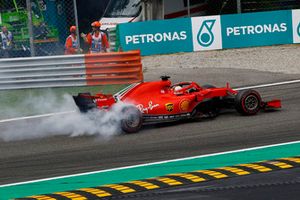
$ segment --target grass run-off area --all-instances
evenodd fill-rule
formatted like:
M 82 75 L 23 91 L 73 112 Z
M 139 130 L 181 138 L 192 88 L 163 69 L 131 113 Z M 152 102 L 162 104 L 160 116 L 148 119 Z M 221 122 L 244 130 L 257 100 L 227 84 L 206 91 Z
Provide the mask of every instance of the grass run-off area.
M 106 86 L 80 87 L 75 87 L 53 88 L 36 89 L 14 90 L 7 90 L 0 91 L 0 119 L 7 119 L 17 117 L 21 117 L 40 114 L 44 114 L 56 112 L 60 112 L 74 110 L 76 107 L 73 101 L 71 96 L 81 92 L 89 92 L 92 94 L 98 93 L 100 92 L 108 94 L 114 94 L 128 85 L 104 85 Z

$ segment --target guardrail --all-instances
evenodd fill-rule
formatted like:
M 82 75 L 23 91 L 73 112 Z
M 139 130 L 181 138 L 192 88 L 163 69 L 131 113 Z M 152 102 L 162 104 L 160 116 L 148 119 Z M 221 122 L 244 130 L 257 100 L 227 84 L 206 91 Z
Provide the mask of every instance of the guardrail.
M 130 51 L 128 52 L 118 52 L 81 55 L 58 56 L 44 57 L 25 58 L 3 59 L 0 60 L 0 90 L 22 89 L 35 88 L 64 87 L 85 86 L 89 86 L 111 84 L 123 84 L 143 81 L 143 77 L 140 51 Z

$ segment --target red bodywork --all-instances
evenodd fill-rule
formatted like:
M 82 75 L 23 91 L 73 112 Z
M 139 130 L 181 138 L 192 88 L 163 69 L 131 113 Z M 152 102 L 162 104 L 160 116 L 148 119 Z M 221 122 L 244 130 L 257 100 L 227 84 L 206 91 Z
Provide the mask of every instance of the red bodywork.
M 140 127 L 140 121 L 136 120 L 137 119 L 142 118 L 142 123 L 147 123 L 179 120 L 184 119 L 207 117 L 213 117 L 217 115 L 222 108 L 234 109 L 243 115 L 255 115 L 260 109 L 281 108 L 281 100 L 274 100 L 267 102 L 262 101 L 258 92 L 253 90 L 247 90 L 237 91 L 230 88 L 228 83 L 225 87 L 219 88 L 209 85 L 200 86 L 194 82 L 182 82 L 172 85 L 168 78 L 170 77 L 163 77 L 160 81 L 137 83 L 131 85 L 114 95 L 100 93 L 93 96 L 88 93 L 81 93 L 73 97 L 81 112 L 86 112 L 95 108 L 105 110 L 109 110 L 111 106 L 118 102 L 122 102 L 134 105 L 137 109 L 133 108 L 138 113 L 129 114 L 123 129 L 126 132 L 136 132 Z M 138 116 L 136 118 L 131 116 Z M 134 120 L 138 122 L 136 124 Z
M 230 88 L 228 83 L 226 87 L 220 88 L 203 88 L 194 82 L 182 82 L 172 85 L 170 80 L 160 80 L 162 81 L 146 82 L 131 85 L 126 89 L 114 95 L 109 94 L 109 95 L 100 93 L 93 96 L 89 95 L 86 95 L 87 98 L 92 98 L 94 102 L 99 109 L 106 109 L 119 101 L 126 103 L 134 104 L 139 109 L 143 115 L 152 115 L 159 116 L 174 115 L 192 113 L 199 103 L 216 98 L 223 98 L 234 97 L 238 92 Z M 269 102 L 263 102 L 262 108 L 281 108 L 281 100 L 274 100 Z M 174 90 L 175 86 L 181 85 L 182 89 L 176 92 Z
M 167 80 L 165 81 L 147 82 L 141 83 L 126 92 L 122 95 L 120 95 L 119 100 L 128 103 L 134 104 L 143 114 L 150 115 L 170 115 L 186 113 L 191 113 L 198 104 L 206 99 L 211 99 L 215 97 L 224 97 L 230 94 L 235 95 L 237 92 L 233 90 L 228 87 L 222 88 L 218 88 L 204 89 L 200 87 L 197 83 L 193 82 L 184 82 L 178 83 L 172 86 L 171 81 Z M 178 85 L 186 86 L 180 91 L 175 92 L 174 87 Z M 96 104 L 101 108 L 101 102 L 96 99 Z

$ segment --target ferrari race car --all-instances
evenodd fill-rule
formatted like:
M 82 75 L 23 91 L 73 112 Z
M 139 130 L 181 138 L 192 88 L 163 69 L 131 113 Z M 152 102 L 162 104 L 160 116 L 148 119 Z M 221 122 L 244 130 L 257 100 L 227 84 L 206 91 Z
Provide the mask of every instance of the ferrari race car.
M 133 84 L 113 95 L 100 93 L 93 96 L 89 93 L 80 93 L 76 96 L 73 96 L 76 104 L 79 108 L 81 112 L 87 112 L 94 109 L 109 110 L 115 103 L 122 102 L 129 106 L 124 107 L 121 111 L 122 118 L 120 122 L 122 130 L 126 133 L 133 133 L 139 131 L 143 124 L 175 121 L 187 119 L 196 119 L 206 117 L 213 117 L 217 116 L 221 109 L 234 109 L 242 115 L 256 115 L 260 110 L 281 108 L 281 100 L 274 100 L 267 102 L 262 101 L 260 94 L 256 91 L 251 89 L 247 90 L 237 91 L 230 88 L 228 84 L 222 88 L 217 88 L 211 85 L 204 85 L 200 86 L 194 82 L 183 82 L 172 84 L 168 76 L 162 76 L 161 80 L 152 82 L 145 82 Z

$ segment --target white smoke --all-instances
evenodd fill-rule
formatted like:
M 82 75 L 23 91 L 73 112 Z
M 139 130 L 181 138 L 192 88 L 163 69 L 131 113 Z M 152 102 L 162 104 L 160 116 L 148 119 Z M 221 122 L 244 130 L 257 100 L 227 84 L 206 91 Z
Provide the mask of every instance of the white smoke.
M 122 118 L 121 112 L 124 107 L 128 106 L 128 104 L 120 103 L 116 103 L 109 111 L 99 110 L 94 110 L 87 113 L 80 113 L 77 108 L 71 95 L 63 95 L 63 100 L 50 92 L 42 96 L 34 97 L 36 96 L 30 96 L 20 103 L 38 113 L 43 113 L 67 111 L 74 111 L 67 114 L 53 115 L 55 116 L 34 119 L 13 121 L 11 122 L 0 123 L 0 140 L 9 141 L 31 139 L 62 135 L 73 137 L 85 135 L 93 135 L 98 136 L 104 139 L 109 139 L 116 135 L 120 134 L 121 132 L 120 122 Z M 16 114 L 18 111 L 12 108 L 6 110 Z
M 8 106 L 2 106 L 0 113 L 0 119 L 3 119 L 19 117 L 30 115 L 34 115 L 48 113 L 58 112 L 71 110 L 75 108 L 74 104 L 70 95 L 64 94 L 66 95 L 59 95 L 55 94 L 52 90 L 48 89 L 43 91 L 43 93 L 38 95 L 35 93 L 30 92 L 22 93 L 23 96 L 16 97 L 19 101 L 17 104 L 13 103 L 15 107 L 9 106 L 9 100 L 0 101 L 2 103 L 7 102 Z M 10 99 L 10 96 L 1 96 L 1 98 L 6 98 Z M 15 101 L 17 100 L 12 100 Z

